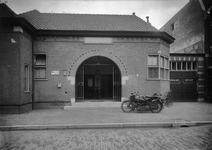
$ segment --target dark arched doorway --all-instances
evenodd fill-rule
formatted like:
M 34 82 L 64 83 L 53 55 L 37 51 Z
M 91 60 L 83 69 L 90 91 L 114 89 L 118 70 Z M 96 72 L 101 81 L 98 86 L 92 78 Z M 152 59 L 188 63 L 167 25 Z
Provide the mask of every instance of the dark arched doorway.
M 76 85 L 75 89 L 76 95 L 76 101 L 93 100 L 97 100 L 102 101 L 106 100 L 121 101 L 121 74 L 119 69 L 115 63 L 111 60 L 105 57 L 99 56 L 95 56 L 87 59 L 81 64 L 77 71 L 76 76 Z

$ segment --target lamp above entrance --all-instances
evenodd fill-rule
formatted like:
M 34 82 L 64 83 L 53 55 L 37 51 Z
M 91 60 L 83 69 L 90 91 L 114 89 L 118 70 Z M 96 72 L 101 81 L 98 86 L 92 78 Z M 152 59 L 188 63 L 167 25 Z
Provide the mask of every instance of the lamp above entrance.
M 98 74 L 101 72 L 98 70 L 96 70 L 95 73 Z

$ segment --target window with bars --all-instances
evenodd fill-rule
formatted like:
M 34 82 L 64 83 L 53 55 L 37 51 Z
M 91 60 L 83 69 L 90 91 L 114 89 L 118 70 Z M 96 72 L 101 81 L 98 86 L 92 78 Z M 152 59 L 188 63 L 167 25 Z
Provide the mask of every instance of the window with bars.
M 184 61 L 180 62 L 179 60 L 178 62 L 172 61 L 174 62 L 170 62 L 170 70 L 173 71 L 196 71 L 197 69 L 197 62 L 193 61 L 194 62 L 190 61 Z
M 35 54 L 35 58 L 34 69 L 34 78 L 37 79 L 46 79 L 46 54 Z
M 168 80 L 169 78 L 169 61 L 168 57 L 167 57 L 160 55 L 149 55 L 148 58 L 148 79 L 161 79 Z
M 29 65 L 25 65 L 24 68 L 24 84 L 25 92 L 29 92 Z

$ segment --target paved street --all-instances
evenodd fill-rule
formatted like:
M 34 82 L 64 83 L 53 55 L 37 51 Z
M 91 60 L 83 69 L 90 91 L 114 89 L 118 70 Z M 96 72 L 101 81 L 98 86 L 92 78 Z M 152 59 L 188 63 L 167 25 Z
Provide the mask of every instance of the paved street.
M 36 150 L 53 149 L 90 150 L 138 150 L 142 149 L 163 150 L 212 150 L 212 125 L 178 128 L 114 128 L 92 129 L 81 129 L 59 130 L 40 130 L 0 131 L 0 149 L 3 150 L 13 149 L 22 150 Z M 141 123 L 150 122 L 154 123 L 159 122 L 176 122 L 207 121 L 212 121 L 212 104 L 204 103 L 176 103 L 170 108 L 165 108 L 159 113 L 152 113 L 149 111 L 145 111 L 129 113 L 123 113 L 120 107 L 120 103 L 81 103 L 86 106 L 74 106 L 67 110 L 59 109 L 54 109 L 34 110 L 24 114 L 0 115 L 0 126 L 31 125 L 43 125 L 68 124 L 73 124 L 77 125 L 81 124 L 110 123 Z M 90 105 L 97 105 L 94 107 Z
M 48 130 L 40 131 L 42 130 L 32 131 L 0 131 L 0 142 L 1 140 L 0 149 L 5 150 L 11 149 L 16 150 L 59 150 L 57 149 L 66 150 L 68 149 L 73 150 L 141 150 L 139 149 L 146 150 L 212 150 L 212 125 L 206 125 L 204 126 L 191 127 L 183 128 L 134 128 L 110 129 L 100 129 L 66 130 Z

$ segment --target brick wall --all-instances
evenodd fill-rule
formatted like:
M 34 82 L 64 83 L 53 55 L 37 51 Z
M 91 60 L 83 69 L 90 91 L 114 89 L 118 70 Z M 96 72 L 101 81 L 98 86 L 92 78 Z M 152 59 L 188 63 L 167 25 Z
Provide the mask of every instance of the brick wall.
M 0 59 L 0 74 L 1 78 L 0 83 L 0 91 L 1 99 L 0 104 L 10 105 L 11 104 L 20 104 L 20 65 L 19 67 L 20 62 L 19 57 L 20 59 L 20 35 L 17 33 L 1 33 L 0 36 L 0 54 L 1 52 Z M 12 39 L 16 41 L 16 43 L 12 43 L 11 41 Z
M 29 34 L 14 32 L 0 34 L 1 45 L 0 43 L 0 65 L 1 63 L 0 74 L 3 80 L 0 80 L 0 96 L 1 100 L 0 102 L 1 112 L 14 113 L 21 113 L 30 110 L 32 106 L 32 81 L 35 84 L 35 108 L 44 108 L 47 106 L 59 106 L 59 107 L 70 104 L 71 99 L 75 99 L 75 75 L 80 65 L 87 59 L 94 56 L 103 56 L 109 58 L 117 65 L 120 70 L 122 81 L 122 98 L 127 97 L 134 91 L 138 91 L 144 95 L 150 95 L 154 93 L 160 93 L 169 90 L 169 81 L 147 80 L 147 58 L 148 54 L 161 54 L 169 56 L 169 51 L 168 44 L 157 38 L 149 39 L 151 38 L 113 38 L 113 43 L 107 44 L 86 44 L 83 42 L 83 38 L 57 37 L 38 37 L 34 42 L 34 47 L 32 47 L 32 40 Z M 32 48 L 34 48 L 34 54 L 42 53 L 46 53 L 47 67 L 47 80 L 32 80 Z M 30 71 L 30 84 L 29 92 L 25 92 L 24 85 L 24 67 L 26 63 L 29 67 Z M 59 75 L 51 75 L 51 71 L 60 71 Z M 67 75 L 63 75 L 63 70 L 67 70 Z M 58 83 L 62 84 L 61 88 L 56 87 Z
M 184 7 L 174 16 L 159 30 L 164 31 L 165 31 L 175 38 L 175 42 L 170 45 L 170 52 L 173 53 L 204 53 L 204 21 L 205 15 L 198 0 L 192 0 Z
M 1 76 L 0 85 L 0 105 L 1 113 L 19 113 L 24 112 L 31 109 L 31 103 L 32 99 L 31 92 L 27 93 L 25 92 L 24 87 L 24 64 L 28 64 L 30 68 L 30 88 L 31 90 L 32 82 L 32 75 L 31 77 L 32 71 L 32 59 L 31 61 L 32 55 L 32 47 L 31 40 L 29 37 L 25 36 L 25 33 L 15 32 L 13 32 L 13 28 L 9 27 L 1 26 L 0 41 L 0 78 Z M 28 103 L 27 105 L 25 104 Z
M 164 91 L 169 90 L 169 81 L 162 82 L 157 80 L 153 81 L 147 81 L 147 54 L 158 54 L 158 50 L 159 52 L 169 57 L 169 50 L 168 45 L 163 43 L 161 39 L 152 39 L 144 38 L 140 39 L 130 38 L 113 38 L 113 44 L 83 44 L 83 38 L 76 38 L 54 37 L 37 37 L 37 39 L 34 43 L 34 53 L 46 53 L 47 65 L 47 80 L 35 80 L 35 102 L 46 102 L 59 101 L 70 102 L 71 98 L 75 98 L 75 84 L 74 86 L 76 72 L 82 62 L 89 58 L 93 56 L 103 56 L 108 58 L 115 62 L 119 68 L 121 73 L 122 77 L 126 84 L 122 84 L 122 97 L 128 97 L 132 91 L 138 91 L 144 95 L 156 93 L 160 93 Z M 51 71 L 58 71 L 61 73 L 56 76 L 51 75 Z M 63 70 L 68 70 L 68 75 L 63 77 L 62 72 Z M 59 89 L 56 84 L 60 82 L 63 86 Z
M 20 43 L 21 41 L 20 50 L 21 55 L 20 60 L 20 81 L 21 79 L 20 86 L 20 90 L 21 96 L 20 94 L 21 99 L 20 104 L 21 102 L 21 105 L 25 104 L 29 105 L 29 109 L 31 109 L 32 95 L 32 44 L 31 37 L 24 35 L 26 34 L 21 34 L 20 37 Z M 27 65 L 29 66 L 29 91 L 26 92 L 25 89 L 25 72 L 24 68 L 26 64 Z

